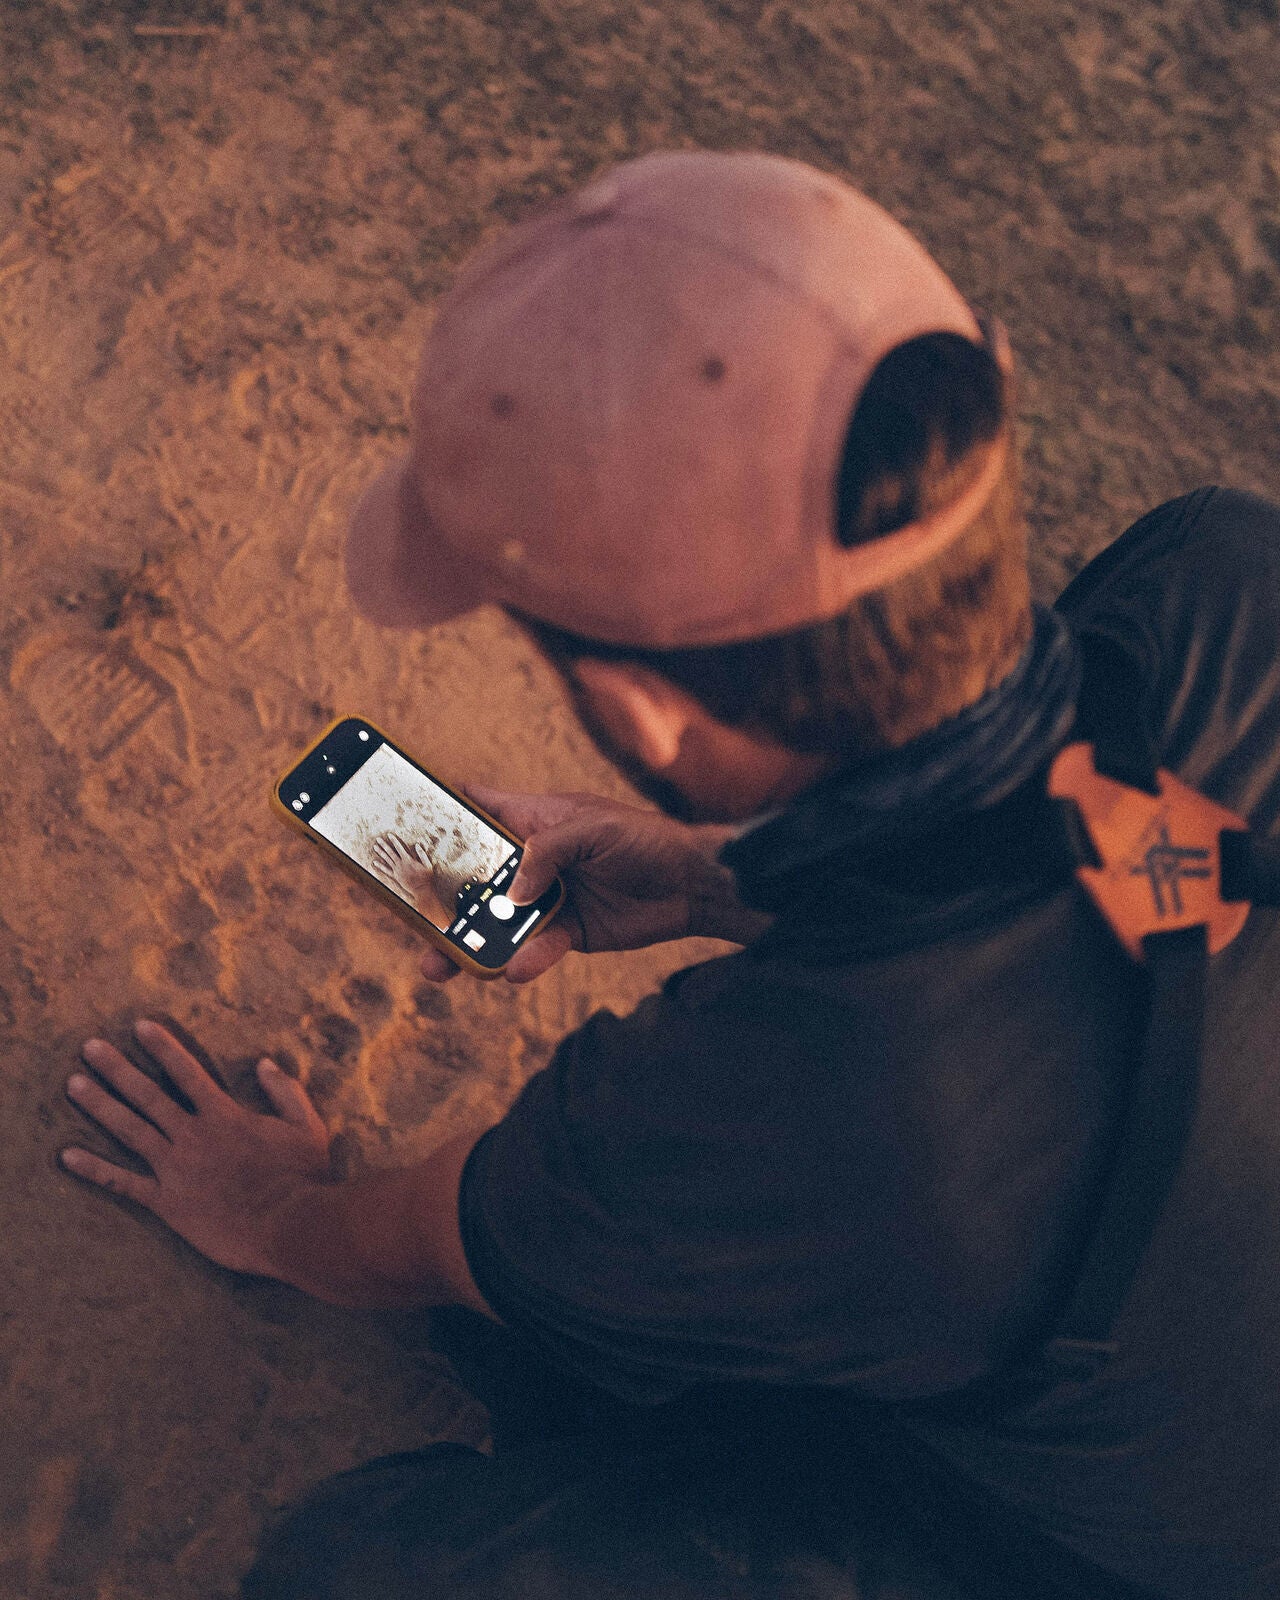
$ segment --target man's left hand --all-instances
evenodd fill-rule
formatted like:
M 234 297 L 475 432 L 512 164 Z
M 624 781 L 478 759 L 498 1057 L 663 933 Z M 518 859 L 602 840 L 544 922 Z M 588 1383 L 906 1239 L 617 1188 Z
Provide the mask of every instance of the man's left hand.
M 258 1063 L 258 1078 L 277 1115 L 256 1114 L 235 1102 L 171 1033 L 153 1021 L 140 1020 L 134 1029 L 141 1046 L 159 1062 L 195 1109 L 190 1113 L 107 1042 L 95 1039 L 84 1044 L 83 1057 L 115 1093 L 81 1073 L 70 1077 L 66 1091 L 76 1106 L 147 1163 L 151 1174 L 139 1174 L 73 1146 L 60 1156 L 68 1171 L 147 1207 L 203 1254 L 231 1270 L 277 1276 L 273 1246 L 276 1217 L 305 1190 L 330 1181 L 330 1136 L 304 1088 L 268 1059 Z

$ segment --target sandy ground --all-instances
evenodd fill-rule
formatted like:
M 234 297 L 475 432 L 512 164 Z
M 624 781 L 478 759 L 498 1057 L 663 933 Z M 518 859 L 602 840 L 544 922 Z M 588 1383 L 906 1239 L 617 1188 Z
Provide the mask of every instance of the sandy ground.
M 572 722 L 549 676 L 505 619 L 488 611 L 423 636 L 386 634 L 352 618 L 339 579 L 339 539 L 352 496 L 404 439 L 407 381 L 434 299 L 478 240 L 617 159 L 661 147 L 769 148 L 850 176 L 916 229 L 973 299 L 1006 319 L 1019 358 L 1037 589 L 1043 598 L 1149 505 L 1208 481 L 1279 493 L 1280 67 L 1275 1 L 888 0 L 422 3 L 0 0 L 0 1124 L 4 1132 L 0 1256 L 0 1594 L 8 1600 L 208 1600 L 233 1593 L 265 1509 L 359 1459 L 443 1437 L 482 1442 L 487 1421 L 409 1316 L 346 1314 L 212 1267 L 146 1217 L 75 1184 L 53 1162 L 78 1120 L 61 1093 L 80 1040 L 95 1031 L 121 1042 L 139 1011 L 171 1016 L 205 1042 L 246 1097 L 250 1061 L 274 1050 L 302 1073 L 356 1169 L 428 1151 L 477 1107 L 499 1111 L 567 1029 L 600 1004 L 624 1008 L 707 945 L 634 958 L 571 959 L 534 987 L 421 984 L 410 932 L 269 816 L 267 787 L 291 754 L 338 710 L 370 715 L 452 779 L 625 792 Z

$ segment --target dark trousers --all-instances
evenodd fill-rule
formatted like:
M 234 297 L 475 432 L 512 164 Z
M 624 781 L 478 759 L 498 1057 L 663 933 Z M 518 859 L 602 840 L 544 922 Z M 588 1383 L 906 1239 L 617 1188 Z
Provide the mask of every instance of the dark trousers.
M 634 1408 L 558 1375 L 520 1337 L 461 1310 L 435 1317 L 432 1337 L 491 1411 L 494 1454 L 451 1443 L 385 1457 L 321 1483 L 300 1506 L 277 1516 L 242 1587 L 243 1600 L 716 1600 L 1063 1600 L 1130 1600 L 1130 1594 L 1019 1526 L 1006 1509 L 986 1505 L 880 1412 L 851 1408 L 828 1392 L 738 1387 L 700 1390 L 678 1404 Z

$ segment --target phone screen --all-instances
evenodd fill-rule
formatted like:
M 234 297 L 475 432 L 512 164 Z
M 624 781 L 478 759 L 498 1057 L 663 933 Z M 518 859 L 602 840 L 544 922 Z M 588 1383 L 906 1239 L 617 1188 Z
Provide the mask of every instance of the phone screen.
M 281 783 L 278 792 L 280 801 L 370 877 L 390 890 L 483 966 L 502 967 L 534 927 L 559 901 L 558 883 L 534 904 L 517 907 L 503 892 L 517 869 L 522 850 L 371 727 L 357 719 L 347 719 L 333 728 Z

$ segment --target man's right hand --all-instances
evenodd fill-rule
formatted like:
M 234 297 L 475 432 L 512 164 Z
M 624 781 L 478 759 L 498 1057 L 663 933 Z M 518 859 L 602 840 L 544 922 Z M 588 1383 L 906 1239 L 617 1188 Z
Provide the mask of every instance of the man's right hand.
M 513 833 L 526 841 L 520 867 L 507 893 L 520 905 L 535 901 L 559 875 L 566 885 L 566 902 L 545 930 L 515 954 L 503 972 L 509 981 L 521 984 L 539 976 L 571 950 L 587 952 L 627 950 L 694 935 L 748 942 L 766 929 L 771 919 L 744 906 L 736 895 L 731 872 L 716 862 L 716 853 L 736 830 L 721 824 L 684 824 L 662 813 L 583 793 L 529 795 L 471 785 L 465 792 Z M 433 947 L 422 958 L 423 975 L 441 983 L 457 976 L 461 968 Z

